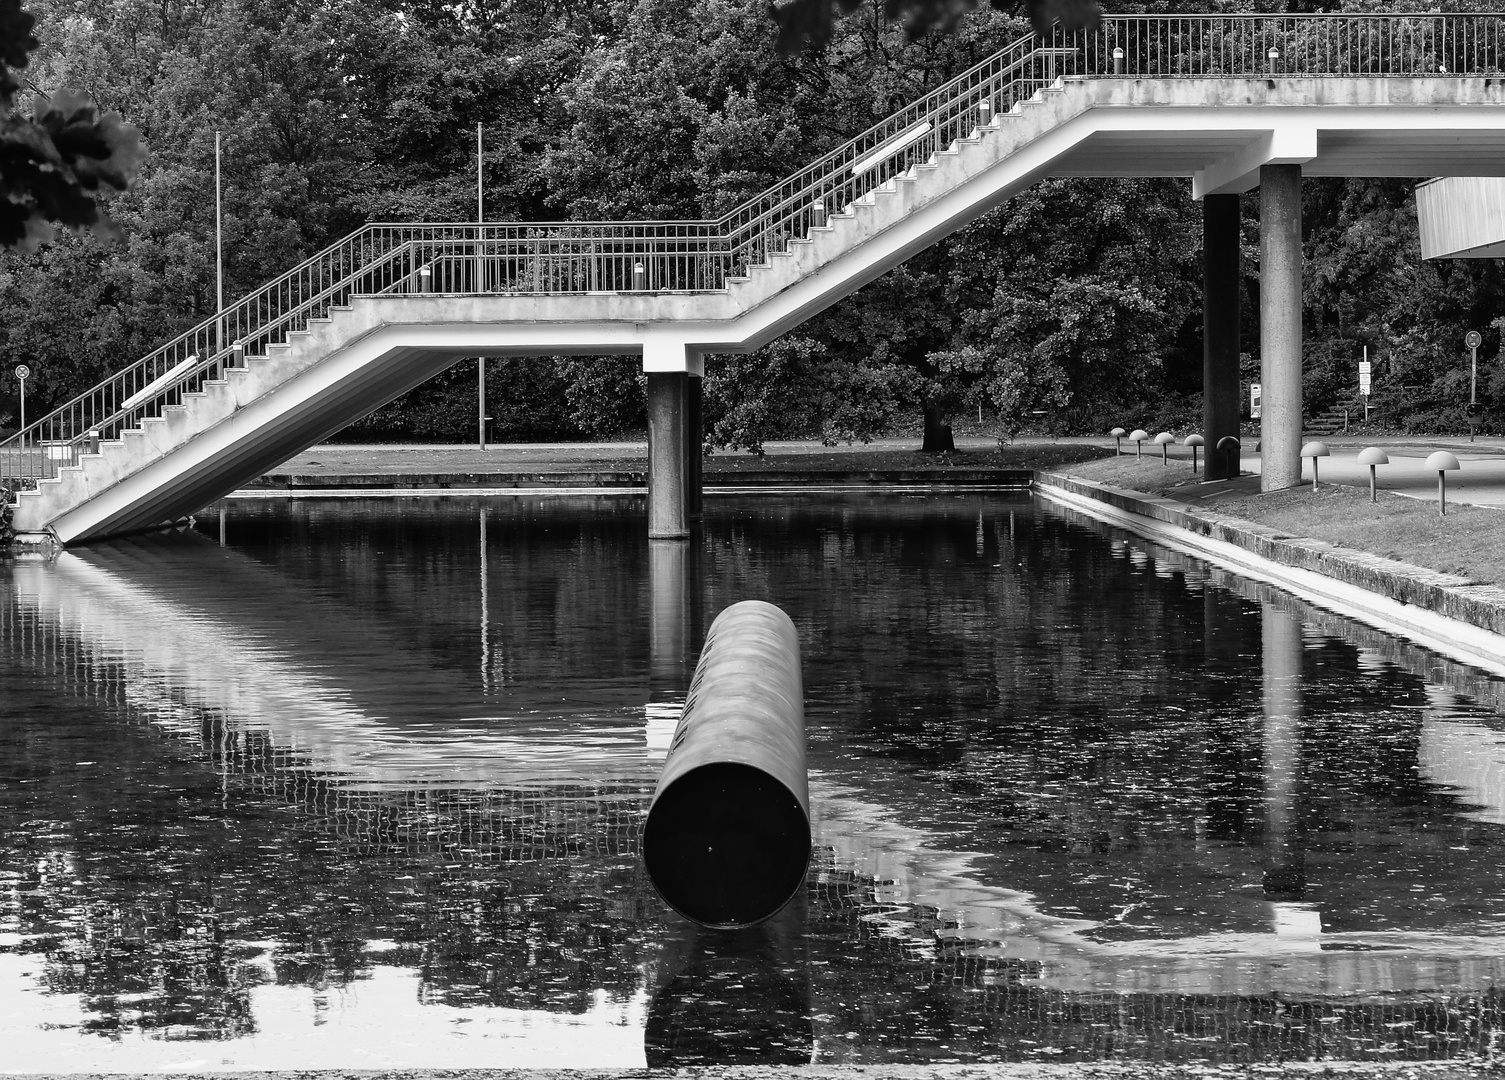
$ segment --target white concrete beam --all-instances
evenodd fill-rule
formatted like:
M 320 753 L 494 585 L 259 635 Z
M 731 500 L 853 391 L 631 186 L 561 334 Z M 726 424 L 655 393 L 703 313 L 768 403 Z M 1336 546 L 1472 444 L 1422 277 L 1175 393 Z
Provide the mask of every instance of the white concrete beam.
M 649 329 L 643 339 L 643 372 L 648 373 L 687 373 L 696 377 L 704 377 L 704 354 L 702 350 L 690 346 L 679 336 L 653 332 Z
M 1221 158 L 1193 175 L 1193 198 L 1199 200 L 1210 194 L 1241 194 L 1258 187 L 1261 168 L 1266 165 L 1279 164 L 1305 165 L 1318 157 L 1318 131 L 1312 123 L 1293 119 L 1263 133 L 1237 152 Z

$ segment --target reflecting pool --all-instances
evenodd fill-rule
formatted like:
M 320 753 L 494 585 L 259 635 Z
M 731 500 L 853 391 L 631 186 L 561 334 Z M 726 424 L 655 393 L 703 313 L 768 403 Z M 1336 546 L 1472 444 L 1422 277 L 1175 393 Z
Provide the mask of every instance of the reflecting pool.
M 1317 1058 L 1420 1059 L 1492 1054 L 1500 1038 L 1505 949 L 1505 685 L 1479 672 L 1016 492 L 918 496 L 845 494 L 709 499 L 704 534 L 689 544 L 648 542 L 638 500 L 540 497 L 234 502 L 183 532 L 0 565 L 0 1071 L 929 1062 L 1121 1059 L 1240 1061 Z M 736 934 L 697 932 L 659 901 L 639 864 L 638 833 L 707 625 L 723 606 L 753 597 L 782 605 L 802 634 L 816 853 L 804 893 L 769 925 Z

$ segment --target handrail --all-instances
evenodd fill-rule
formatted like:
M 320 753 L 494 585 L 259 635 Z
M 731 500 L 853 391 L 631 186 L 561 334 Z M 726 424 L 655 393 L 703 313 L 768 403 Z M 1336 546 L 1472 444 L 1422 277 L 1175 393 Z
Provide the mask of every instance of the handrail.
M 85 438 L 113 438 L 144 416 L 156 415 L 223 369 L 237 346 L 254 355 L 354 296 L 412 290 L 420 263 L 429 265 L 435 292 L 482 293 L 716 290 L 769 259 L 832 213 L 839 213 L 1007 113 L 1022 101 L 1065 78 L 1475 77 L 1500 75 L 1505 54 L 1505 13 L 1460 14 L 1408 13 L 1368 15 L 1110 15 L 1093 30 L 1026 35 L 714 219 L 668 221 L 499 223 L 369 223 L 35 421 L 0 445 L 0 479 L 31 481 L 55 474 Z M 184 367 L 141 401 L 143 391 Z M 204 359 L 186 367 L 190 354 Z

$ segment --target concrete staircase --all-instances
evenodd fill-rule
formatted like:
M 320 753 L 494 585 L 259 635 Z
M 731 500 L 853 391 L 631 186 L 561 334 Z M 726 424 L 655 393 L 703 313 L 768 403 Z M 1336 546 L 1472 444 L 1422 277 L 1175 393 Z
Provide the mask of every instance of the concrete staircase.
M 693 333 L 707 349 L 755 349 L 982 212 L 997 198 L 992 191 L 967 192 L 968 187 L 1026 144 L 1092 104 L 1089 84 L 1062 81 L 1036 95 L 838 210 L 804 236 L 790 239 L 721 290 L 703 293 L 645 293 L 465 295 L 417 293 L 356 296 L 235 366 L 124 430 L 17 495 L 14 520 L 18 533 L 50 533 L 65 544 L 147 529 L 186 516 L 425 381 L 461 358 L 485 353 L 571 351 L 609 352 L 642 345 L 623 334 L 628 328 L 669 327 Z
M 1304 427 L 1304 434 L 1312 437 L 1323 438 L 1346 432 L 1350 425 L 1362 422 L 1365 418 L 1364 400 L 1355 392 L 1328 409 L 1309 418 Z M 1369 414 L 1375 414 L 1372 407 Z

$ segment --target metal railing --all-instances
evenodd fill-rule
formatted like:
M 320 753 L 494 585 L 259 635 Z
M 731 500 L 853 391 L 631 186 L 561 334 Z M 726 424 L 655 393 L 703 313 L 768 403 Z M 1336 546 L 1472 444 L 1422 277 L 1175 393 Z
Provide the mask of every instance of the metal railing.
M 1202 78 L 1498 76 L 1505 53 L 1505 16 L 1494 14 L 1109 16 L 1091 31 L 1026 36 L 714 220 L 628 222 L 373 224 L 364 227 L 31 424 L 0 446 L 0 479 L 35 481 L 176 403 L 249 355 L 258 355 L 356 295 L 403 293 L 568 293 L 715 290 L 787 250 L 790 243 L 981 129 L 1060 78 Z
M 1056 38 L 1080 40 L 1084 75 L 1095 77 L 1167 78 L 1240 77 L 1408 77 L 1430 75 L 1487 76 L 1500 74 L 1505 21 L 1501 13 L 1459 15 L 1403 13 L 1379 15 L 1278 15 L 1114 16 L 1103 20 L 1099 28 L 1079 36 L 1056 34 Z

